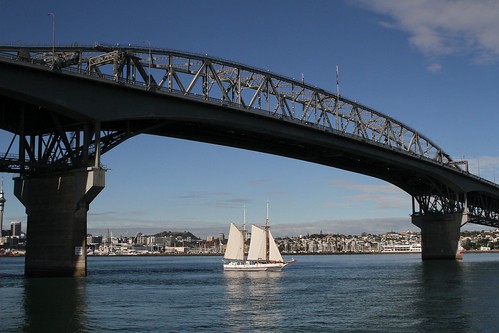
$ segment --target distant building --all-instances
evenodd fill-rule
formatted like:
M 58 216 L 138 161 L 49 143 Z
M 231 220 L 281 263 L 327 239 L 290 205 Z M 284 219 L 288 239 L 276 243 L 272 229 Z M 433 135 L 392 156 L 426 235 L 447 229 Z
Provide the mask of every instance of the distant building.
M 103 241 L 103 237 L 101 236 L 99 236 L 87 235 L 87 245 L 93 244 L 94 245 L 100 245 Z
M 20 237 L 21 235 L 21 222 L 19 221 L 14 221 L 12 222 L 11 223 L 11 237 Z

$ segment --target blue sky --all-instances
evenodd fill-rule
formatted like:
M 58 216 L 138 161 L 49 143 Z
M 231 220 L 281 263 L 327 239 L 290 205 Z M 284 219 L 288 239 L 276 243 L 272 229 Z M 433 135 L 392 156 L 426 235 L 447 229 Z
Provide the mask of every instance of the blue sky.
M 56 44 L 93 44 L 97 42 L 141 45 L 177 49 L 206 54 L 247 64 L 291 77 L 301 78 L 302 72 L 307 83 L 335 92 L 335 67 L 340 66 L 340 94 L 389 115 L 418 130 L 440 146 L 455 159 L 468 159 L 472 172 L 490 180 L 499 179 L 498 125 L 499 121 L 499 5 L 496 1 L 376 1 L 298 1 L 292 0 L 262 1 L 84 1 L 0 1 L 0 44 L 52 44 L 52 22 L 48 12 L 56 14 Z M 265 201 L 270 200 L 272 226 L 276 235 L 295 235 L 317 232 L 349 233 L 418 230 L 410 223 L 411 201 L 408 195 L 391 185 L 372 178 L 305 162 L 237 149 L 161 137 L 140 136 L 130 140 L 103 156 L 102 162 L 109 168 L 106 178 L 106 187 L 90 206 L 88 225 L 90 231 L 112 229 L 117 233 L 154 232 L 164 230 L 190 230 L 200 236 L 228 232 L 229 221 L 242 222 L 242 206 L 246 206 L 248 223 L 262 223 L 265 218 Z M 7 201 L 4 224 L 16 219 L 26 222 L 23 206 L 13 196 L 12 175 L 4 174 Z M 0 136 L 0 152 L 11 137 L 4 132 Z

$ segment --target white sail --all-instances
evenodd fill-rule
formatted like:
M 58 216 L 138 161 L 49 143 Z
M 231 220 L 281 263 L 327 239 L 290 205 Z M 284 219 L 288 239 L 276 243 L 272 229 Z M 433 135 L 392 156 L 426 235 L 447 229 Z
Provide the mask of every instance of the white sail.
M 248 253 L 247 260 L 244 260 L 244 243 L 243 238 L 246 233 L 245 228 L 245 220 L 243 226 L 243 232 L 239 231 L 235 225 L 231 223 L 229 238 L 223 266 L 224 271 L 280 271 L 286 266 L 295 262 L 294 258 L 285 262 L 282 257 L 275 241 L 269 229 L 268 206 L 267 202 L 267 218 L 265 224 L 265 230 L 252 224 L 251 233 L 251 239 Z
M 269 229 L 269 260 L 272 261 L 283 262 L 283 259 L 278 248 L 274 239 Z
M 229 236 L 227 246 L 224 257 L 226 259 L 240 260 L 244 260 L 244 240 L 242 232 L 237 228 L 237 226 L 231 223 L 229 232 Z
M 266 239 L 265 230 L 262 229 L 252 224 L 250 246 L 249 248 L 247 260 L 253 261 L 262 260 L 266 260 Z

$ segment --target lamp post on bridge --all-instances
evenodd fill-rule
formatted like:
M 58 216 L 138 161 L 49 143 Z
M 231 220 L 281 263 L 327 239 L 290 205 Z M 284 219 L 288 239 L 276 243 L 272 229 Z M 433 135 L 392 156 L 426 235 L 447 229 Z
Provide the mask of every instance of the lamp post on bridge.
M 52 66 L 52 70 L 55 66 L 55 14 L 53 13 L 47 13 L 49 14 L 47 15 L 52 17 Z

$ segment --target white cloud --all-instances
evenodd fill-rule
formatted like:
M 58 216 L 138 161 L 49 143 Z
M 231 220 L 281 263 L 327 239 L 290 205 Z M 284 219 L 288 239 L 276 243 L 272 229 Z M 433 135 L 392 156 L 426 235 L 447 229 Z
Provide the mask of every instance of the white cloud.
M 409 1 L 389 0 L 359 0 L 355 2 L 391 18 L 391 22 L 379 22 L 382 26 L 401 30 L 410 34 L 409 42 L 421 52 L 431 57 L 455 54 L 470 54 L 474 62 L 495 62 L 499 60 L 499 1 L 493 0 L 413 0 Z
M 325 220 L 301 223 L 302 224 L 282 224 L 274 225 L 272 229 L 273 234 L 277 237 L 296 236 L 317 233 L 321 231 L 324 233 L 345 234 L 358 235 L 364 232 L 368 233 L 377 234 L 384 233 L 390 231 L 394 231 L 398 232 L 407 230 L 418 231 L 420 230 L 412 224 L 409 216 L 405 217 L 361 219 L 347 219 Z
M 342 188 L 342 201 L 327 203 L 327 206 L 332 207 L 348 207 L 349 204 L 362 205 L 362 203 L 369 203 L 374 205 L 378 209 L 383 210 L 399 208 L 405 208 L 410 207 L 410 197 L 404 191 L 389 183 L 372 184 L 356 183 L 343 180 L 333 180 L 332 185 L 336 188 Z
M 427 69 L 428 71 L 433 73 L 437 73 L 441 71 L 442 67 L 442 65 L 438 63 L 433 63 L 429 65 L 428 64 Z

